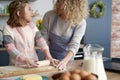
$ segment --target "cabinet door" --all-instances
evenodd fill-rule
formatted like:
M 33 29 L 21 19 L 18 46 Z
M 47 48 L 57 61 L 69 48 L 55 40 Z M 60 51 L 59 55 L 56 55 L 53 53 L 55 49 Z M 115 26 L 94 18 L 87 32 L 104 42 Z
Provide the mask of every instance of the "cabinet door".
M 7 51 L 0 51 L 0 66 L 5 66 L 9 64 L 9 56 Z
M 111 37 L 111 15 L 112 7 L 111 9 L 112 1 L 110 0 L 101 0 L 105 3 L 106 7 L 105 14 L 103 17 L 99 18 L 95 18 L 89 17 L 87 20 L 87 26 L 86 33 L 84 39 L 84 43 L 87 44 L 92 44 L 96 43 L 99 44 L 104 47 L 104 49 L 103 56 L 106 57 L 110 57 L 110 51 Z M 90 5 L 94 2 L 96 1 L 94 0 L 87 0 L 89 1 L 89 5 Z
M 0 51 L 0 66 L 5 66 L 9 64 L 9 56 L 7 51 Z M 36 50 L 39 60 L 44 60 L 44 55 L 40 50 Z

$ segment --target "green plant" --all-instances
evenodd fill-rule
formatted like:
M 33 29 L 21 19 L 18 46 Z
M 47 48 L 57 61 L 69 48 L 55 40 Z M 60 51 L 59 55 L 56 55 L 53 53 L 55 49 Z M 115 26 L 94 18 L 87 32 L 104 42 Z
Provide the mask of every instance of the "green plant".
M 90 12 L 91 17 L 95 18 L 99 18 L 104 16 L 106 6 L 105 5 L 102 1 L 97 1 L 91 5 Z M 95 10 L 97 9 L 95 8 L 99 8 L 99 12 Z
M 36 24 L 39 30 L 43 29 L 42 28 L 42 19 L 38 19 L 36 22 Z

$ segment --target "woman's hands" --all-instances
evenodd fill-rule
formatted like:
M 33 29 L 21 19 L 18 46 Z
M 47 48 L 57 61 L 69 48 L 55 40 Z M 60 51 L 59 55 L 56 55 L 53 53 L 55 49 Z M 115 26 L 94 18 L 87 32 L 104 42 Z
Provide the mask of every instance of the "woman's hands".
M 60 70 L 65 70 L 66 68 L 66 66 L 69 60 L 68 59 L 64 59 L 61 61 L 60 61 L 56 59 L 52 58 L 53 59 L 49 59 L 51 65 L 58 68 Z
M 68 62 L 69 62 L 70 59 L 68 58 L 64 58 L 64 59 L 60 61 L 60 60 L 55 59 L 51 58 L 53 59 L 49 59 L 51 65 L 56 67 L 60 70 L 65 70 Z
M 72 51 L 68 51 L 67 54 L 63 60 L 61 60 L 57 66 L 58 69 L 61 70 L 65 70 L 67 65 L 67 64 L 72 57 L 73 56 L 73 52 Z
M 56 67 L 60 70 L 65 70 L 68 62 L 69 62 L 69 59 L 63 59 L 63 61 L 62 59 Z
M 56 67 L 59 63 L 60 61 L 51 57 L 45 57 L 45 59 L 50 61 L 50 65 L 55 66 Z
M 50 64 L 53 66 L 57 67 L 57 65 L 58 65 L 60 61 L 56 59 L 50 59 Z
M 45 59 L 50 61 L 50 63 L 51 65 L 56 67 L 60 61 L 56 59 L 52 58 L 51 54 L 50 54 L 49 50 L 44 50 L 45 55 Z
M 52 58 L 52 56 L 50 54 L 49 50 L 44 50 L 45 55 L 45 59 L 49 60 L 51 64 L 52 65 L 56 67 L 60 70 L 65 70 L 66 68 L 66 66 L 69 61 L 72 57 L 73 56 L 73 52 L 69 50 L 67 53 L 67 54 L 64 59 L 60 61 L 56 59 Z

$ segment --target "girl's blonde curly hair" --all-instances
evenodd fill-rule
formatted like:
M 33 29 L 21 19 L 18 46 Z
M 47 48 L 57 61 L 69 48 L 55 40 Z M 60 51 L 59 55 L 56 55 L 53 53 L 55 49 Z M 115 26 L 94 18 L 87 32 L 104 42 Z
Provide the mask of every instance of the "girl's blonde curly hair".
M 87 0 L 57 0 L 55 5 L 54 6 L 54 10 L 57 12 L 55 13 L 62 14 L 58 12 L 60 11 L 56 9 L 59 9 L 56 7 L 58 7 L 63 10 L 64 13 L 63 13 L 65 17 L 65 19 L 69 21 L 71 25 L 75 25 L 79 23 L 81 21 L 83 20 L 81 19 L 84 19 L 88 16 L 89 12 L 88 8 L 88 4 Z M 57 6 L 57 5 L 60 1 L 62 3 L 61 6 Z

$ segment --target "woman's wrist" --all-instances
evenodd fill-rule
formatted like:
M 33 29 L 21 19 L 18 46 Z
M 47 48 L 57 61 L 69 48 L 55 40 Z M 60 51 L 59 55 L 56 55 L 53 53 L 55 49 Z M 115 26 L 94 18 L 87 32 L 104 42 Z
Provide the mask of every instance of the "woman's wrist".
M 65 59 L 69 59 L 69 60 L 73 57 L 74 53 L 70 50 L 68 51 L 67 52 L 67 56 L 66 54 Z
M 68 52 L 67 50 L 67 54 L 62 61 L 66 62 L 67 64 L 73 56 L 73 52 L 69 50 Z

